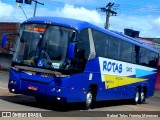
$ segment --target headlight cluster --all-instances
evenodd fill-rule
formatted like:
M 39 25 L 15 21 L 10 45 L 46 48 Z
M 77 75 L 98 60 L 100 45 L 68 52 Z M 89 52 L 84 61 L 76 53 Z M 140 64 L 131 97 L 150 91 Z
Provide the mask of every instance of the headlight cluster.
M 52 92 L 53 91 L 61 92 L 61 88 L 52 88 Z
M 17 82 L 15 80 L 11 80 L 10 83 L 11 84 L 16 84 Z

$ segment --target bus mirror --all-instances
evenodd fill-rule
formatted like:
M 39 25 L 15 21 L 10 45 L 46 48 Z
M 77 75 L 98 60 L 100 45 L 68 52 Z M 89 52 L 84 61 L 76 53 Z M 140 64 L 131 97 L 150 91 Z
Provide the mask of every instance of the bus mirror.
M 67 56 L 69 58 L 74 58 L 75 52 L 75 43 L 70 43 L 69 46 Z
M 2 48 L 5 48 L 7 39 L 7 34 L 3 34 L 2 41 Z

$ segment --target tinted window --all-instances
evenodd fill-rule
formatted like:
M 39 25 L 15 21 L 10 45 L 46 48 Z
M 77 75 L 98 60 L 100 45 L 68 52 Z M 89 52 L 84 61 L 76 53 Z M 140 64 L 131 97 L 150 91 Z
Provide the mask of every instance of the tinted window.
M 92 30 L 93 37 L 96 51 L 96 55 L 100 57 L 104 57 L 113 59 L 122 61 L 131 63 L 138 64 L 151 67 L 155 67 L 157 66 L 158 54 L 146 49 L 128 42 L 109 35 L 95 30 Z
M 140 48 L 140 64 L 143 65 L 151 67 L 156 67 L 157 65 L 157 59 L 158 61 L 157 57 L 158 59 L 158 54 L 155 53 L 151 51 L 144 48 Z
M 87 61 L 90 53 L 90 49 L 89 40 L 88 29 L 85 29 L 81 31 L 79 35 L 77 46 L 77 50 L 78 49 L 84 50 L 85 54 L 84 52 L 85 55 L 85 58 Z
M 121 40 L 118 39 L 114 37 L 110 37 L 109 42 L 108 55 L 109 58 L 115 59 L 119 60 L 120 58 L 120 50 Z
M 103 33 L 95 30 L 92 30 L 93 37 L 95 46 L 96 54 L 98 56 L 103 57 L 107 57 L 108 49 L 108 43 L 109 35 Z
M 149 64 L 150 67 L 155 67 L 156 69 L 158 62 L 158 54 L 151 51 L 150 51 Z
M 133 45 L 130 43 L 125 41 L 121 41 L 121 49 L 120 47 L 121 53 L 120 52 L 121 56 L 120 60 L 127 62 L 130 62 L 135 61 L 134 56 L 133 49 Z
M 140 64 L 143 65 L 148 66 L 149 62 L 149 50 L 148 50 L 144 48 L 140 48 Z

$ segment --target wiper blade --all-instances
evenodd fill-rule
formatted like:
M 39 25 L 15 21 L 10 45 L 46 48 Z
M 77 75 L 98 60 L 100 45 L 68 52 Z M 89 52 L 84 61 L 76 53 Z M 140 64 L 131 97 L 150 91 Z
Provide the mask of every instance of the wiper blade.
M 46 50 L 45 53 L 47 59 L 50 64 L 51 62 L 51 60 Z

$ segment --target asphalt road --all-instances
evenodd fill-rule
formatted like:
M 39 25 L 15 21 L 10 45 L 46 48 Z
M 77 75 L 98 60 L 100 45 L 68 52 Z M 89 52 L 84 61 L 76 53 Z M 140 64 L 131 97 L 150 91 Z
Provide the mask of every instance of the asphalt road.
M 73 118 L 74 116 L 78 116 L 78 118 L 74 118 L 75 119 L 79 120 L 84 119 L 80 117 L 86 117 L 87 115 L 87 119 L 98 119 L 99 115 L 101 118 L 101 114 L 106 114 L 111 111 L 116 111 L 116 112 L 110 113 L 109 115 L 115 114 L 115 116 L 109 116 L 110 119 L 112 119 L 112 117 L 116 117 L 116 115 L 117 111 L 122 111 L 122 113 L 126 111 L 130 111 L 132 114 L 132 111 L 142 111 L 140 112 L 147 111 L 153 111 L 153 113 L 158 114 L 160 114 L 160 91 L 155 91 L 155 93 L 153 97 L 146 99 L 146 103 L 145 104 L 137 105 L 132 105 L 130 101 L 125 100 L 119 101 L 109 101 L 97 102 L 94 109 L 89 110 L 87 111 L 82 109 L 82 104 L 80 103 L 65 105 L 59 104 L 61 105 L 54 105 L 51 103 L 47 103 L 39 104 L 35 101 L 34 97 L 27 96 L 23 95 L 17 95 L 9 93 L 8 90 L 7 86 L 8 82 L 9 74 L 8 72 L 0 71 L 0 111 L 19 111 L 17 112 L 32 111 L 39 112 L 43 111 L 45 113 L 47 111 L 50 117 L 54 116 L 54 115 L 58 117 L 57 119 L 59 119 L 59 117 L 66 117 L 60 119 L 73 119 Z M 69 115 L 72 118 L 68 118 L 65 116 Z M 106 119 L 106 116 L 104 116 L 103 119 Z M 127 119 L 129 118 L 124 118 L 123 116 L 123 119 Z M 45 118 L 48 119 L 49 119 L 49 117 Z M 157 111 L 159 112 L 154 112 Z M 96 116 L 97 113 L 97 117 Z M 1 116 L 0 118 L 1 120 Z

